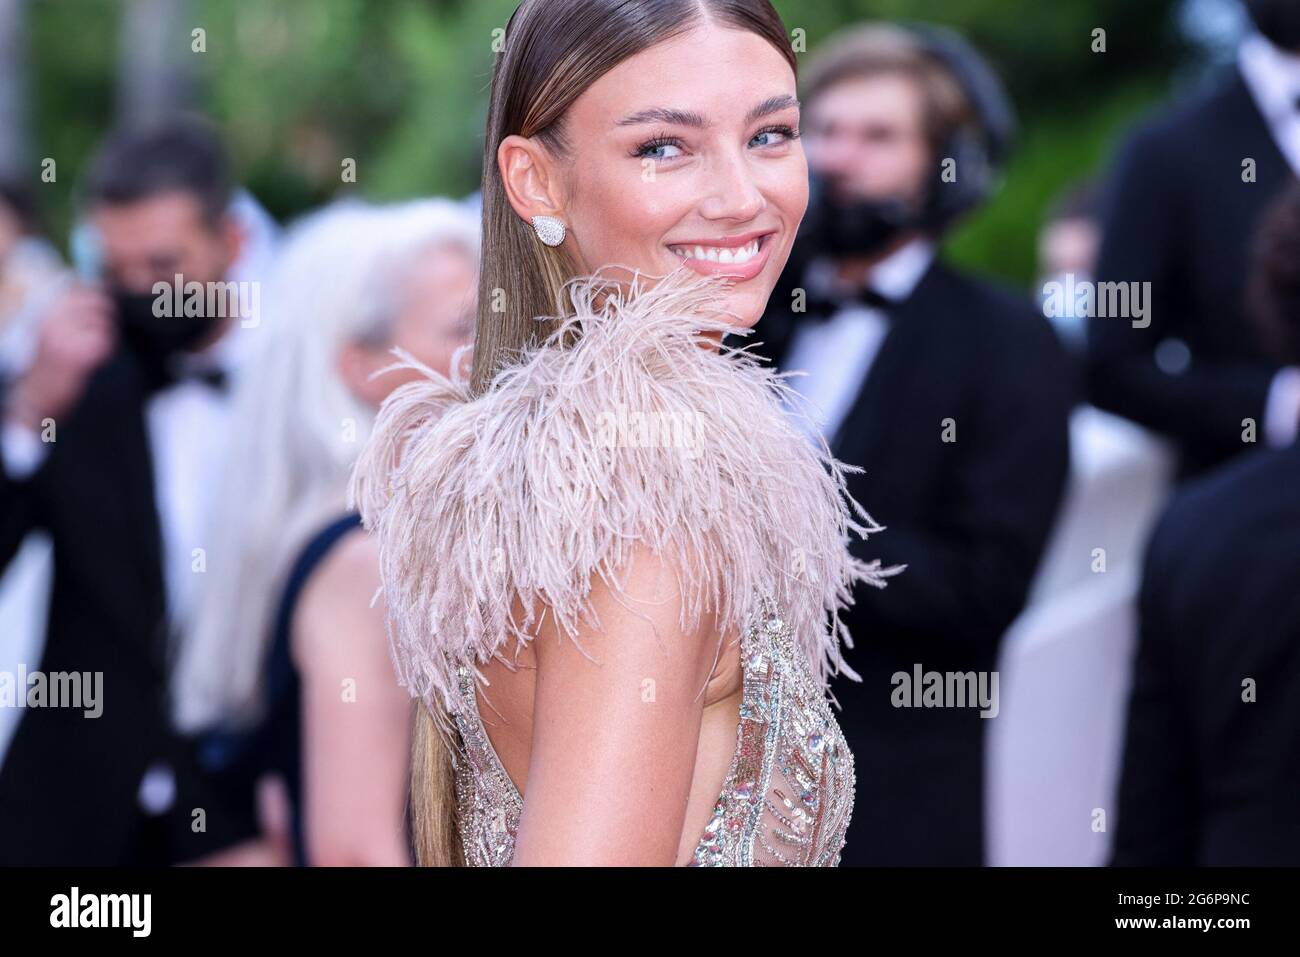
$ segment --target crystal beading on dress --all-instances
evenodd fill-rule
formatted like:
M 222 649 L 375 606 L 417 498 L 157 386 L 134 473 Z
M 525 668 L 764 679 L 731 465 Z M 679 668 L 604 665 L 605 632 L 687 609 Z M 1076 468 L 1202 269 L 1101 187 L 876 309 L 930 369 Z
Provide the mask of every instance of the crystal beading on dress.
M 725 277 L 698 277 L 683 266 L 654 285 L 615 283 L 599 275 L 570 281 L 557 332 L 526 350 L 480 395 L 404 356 L 424 377 L 396 389 L 385 402 L 354 473 L 351 497 L 378 540 L 393 657 L 399 681 L 427 706 L 456 761 L 457 823 L 468 864 L 509 864 L 523 802 L 488 740 L 478 708 L 479 664 L 510 658 L 533 637 L 542 614 L 575 641 L 584 628 L 599 628 L 589 600 L 593 581 L 615 582 L 633 547 L 647 548 L 679 570 L 683 632 L 712 615 L 720 637 L 740 634 L 744 687 L 734 760 L 692 862 L 698 865 L 835 865 L 854 801 L 854 764 L 826 696 L 834 674 L 860 680 L 840 652 L 853 643 L 839 616 L 858 582 L 880 587 L 899 569 L 857 559 L 849 550 L 850 532 L 864 539 L 880 528 L 847 493 L 844 465 L 810 443 L 787 410 L 799 400 L 782 378 L 745 350 L 716 346 L 705 335 L 745 331 L 724 317 Z M 622 423 L 665 420 L 706 424 L 695 432 L 624 433 Z M 692 441 L 664 444 L 666 433 Z
M 826 697 L 815 684 L 772 600 L 763 598 L 752 622 L 741 635 L 741 660 L 744 676 L 736 745 L 723 787 L 688 866 L 836 866 L 839 862 L 855 797 L 855 763 Z M 466 862 L 471 866 L 509 866 L 524 802 L 490 741 L 479 714 L 470 669 L 457 669 L 467 707 L 454 715 L 462 746 L 454 755 L 460 835 Z

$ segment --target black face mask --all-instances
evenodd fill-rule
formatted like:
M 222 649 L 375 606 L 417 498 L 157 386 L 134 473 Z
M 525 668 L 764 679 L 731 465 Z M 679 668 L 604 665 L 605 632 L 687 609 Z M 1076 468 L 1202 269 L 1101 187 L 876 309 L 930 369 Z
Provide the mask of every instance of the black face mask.
M 155 315 L 155 302 L 171 296 L 170 290 L 159 294 L 151 292 L 139 293 L 115 288 L 112 293 L 119 331 L 125 341 L 148 363 L 162 363 L 174 354 L 192 349 L 212 333 L 221 317 L 174 315 Z
M 811 178 L 809 204 L 798 238 L 807 255 L 826 255 L 831 257 L 870 256 L 881 252 L 905 232 L 924 226 L 923 217 L 909 204 L 900 199 L 842 201 L 835 198 L 826 179 L 815 173 Z
M 1250 15 L 1260 33 L 1281 49 L 1291 52 L 1300 52 L 1300 4 L 1293 0 L 1245 0 Z

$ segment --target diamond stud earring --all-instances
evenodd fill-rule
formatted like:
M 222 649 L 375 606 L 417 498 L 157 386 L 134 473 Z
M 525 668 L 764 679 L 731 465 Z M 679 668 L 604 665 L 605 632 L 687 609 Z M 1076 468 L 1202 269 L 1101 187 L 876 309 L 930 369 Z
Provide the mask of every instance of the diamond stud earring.
M 545 215 L 533 216 L 531 221 L 538 238 L 546 245 L 552 247 L 558 246 L 563 243 L 566 233 L 565 224 L 557 218 Z

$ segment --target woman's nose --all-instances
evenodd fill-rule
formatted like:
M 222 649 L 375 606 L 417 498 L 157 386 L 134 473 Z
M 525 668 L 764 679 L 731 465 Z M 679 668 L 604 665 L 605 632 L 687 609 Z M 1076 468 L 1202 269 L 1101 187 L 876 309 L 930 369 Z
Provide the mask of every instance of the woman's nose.
M 764 207 L 766 200 L 756 181 L 753 171 L 745 156 L 728 156 L 709 172 L 713 189 L 700 210 L 703 216 L 713 219 L 733 219 L 745 222 L 754 218 Z

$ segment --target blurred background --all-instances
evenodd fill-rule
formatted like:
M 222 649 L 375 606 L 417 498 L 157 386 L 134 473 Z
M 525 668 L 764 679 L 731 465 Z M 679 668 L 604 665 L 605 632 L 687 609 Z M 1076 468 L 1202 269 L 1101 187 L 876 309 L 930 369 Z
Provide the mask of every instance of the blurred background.
M 509 0 L 295 0 L 257 7 L 221 0 L 142 0 L 88 4 L 65 0 L 36 3 L 8 0 L 0 8 L 4 117 L 0 155 L 7 166 L 48 156 L 60 159 L 60 180 L 40 192 L 40 205 L 54 236 L 66 239 L 71 217 L 71 190 L 95 143 L 115 124 L 185 105 L 200 108 L 220 123 L 238 163 L 241 180 L 273 216 L 281 220 L 351 189 L 376 200 L 426 195 L 463 195 L 477 189 L 493 30 L 503 25 L 515 7 Z M 1027 286 L 1035 278 L 1034 237 L 1047 206 L 1066 185 L 1096 170 L 1126 125 L 1174 88 L 1196 82 L 1212 64 L 1229 61 L 1248 20 L 1236 0 L 1098 0 L 1047 5 L 1017 0 L 857 0 L 774 3 L 791 30 L 805 30 L 809 50 L 839 27 L 866 19 L 907 19 L 945 24 L 963 32 L 1000 71 L 1020 113 L 1026 135 L 997 202 L 966 223 L 951 248 L 960 260 Z M 207 52 L 194 57 L 168 40 L 179 30 L 187 35 L 195 24 L 207 30 Z M 1102 25 L 1111 41 L 1104 56 L 1077 41 Z M 355 157 L 359 171 L 355 187 L 340 183 L 339 156 Z
M 226 498 L 259 499 L 266 523 L 293 512 L 292 549 L 253 534 L 236 546 L 271 563 L 231 570 L 217 600 L 238 603 L 253 580 L 274 581 L 277 590 L 253 602 L 236 628 L 257 630 L 283 602 L 321 600 L 304 590 L 314 567 L 293 560 L 327 551 L 351 526 L 338 515 L 340 479 L 380 395 L 359 384 L 393 344 L 427 347 L 428 361 L 450 367 L 452 348 L 468 340 L 466 297 L 473 288 L 465 257 L 476 241 L 476 203 L 494 40 L 516 6 L 513 0 L 282 0 L 271 5 L 218 0 L 0 0 L 0 183 L 17 184 L 10 205 L 25 220 L 21 283 L 12 259 L 10 300 L 0 297 L 0 361 L 13 382 L 21 377 L 51 298 L 69 268 L 85 277 L 102 265 L 102 251 L 85 227 L 86 192 L 99 146 L 114 132 L 188 111 L 210 118 L 231 157 L 241 244 L 223 276 L 266 282 L 262 313 L 273 318 L 277 339 L 291 385 L 239 394 L 242 410 L 266 410 L 235 461 L 265 465 L 265 449 L 294 446 L 293 472 L 257 472 Z M 1030 562 L 1032 581 L 1008 628 L 998 628 L 999 715 L 980 728 L 982 864 L 1099 865 L 1110 861 L 1140 623 L 1148 539 L 1179 480 L 1181 431 L 1097 400 L 1079 316 L 1053 316 L 1053 324 L 1085 390 L 1068 415 L 1068 467 L 1045 546 Z M 1230 75 L 1253 23 L 1239 0 L 777 0 L 789 31 L 802 31 L 810 55 L 835 32 L 863 21 L 921 21 L 954 29 L 986 58 L 1015 107 L 1019 132 L 995 192 L 943 238 L 947 263 L 1039 306 L 1045 280 L 1094 272 L 1106 220 L 1120 205 L 1106 177 L 1138 124 Z M 36 668 L 51 619 L 51 536 L 33 528 L 0 578 L 0 672 Z M 266 767 L 237 768 L 248 740 L 214 732 L 199 750 L 202 774 L 222 767 L 244 790 L 229 801 L 264 833 L 276 799 L 248 787 Z M 177 759 L 150 767 L 138 789 L 141 820 L 161 816 L 185 788 Z M 396 863 L 403 856 L 391 832 L 349 834 L 351 851 L 315 862 Z M 152 847 L 150 861 L 172 861 L 182 841 L 145 822 L 112 847 Z M 1217 860 L 1252 860 L 1246 847 L 1270 835 L 1267 806 Z M 381 805 L 399 800 L 403 747 L 395 747 L 377 779 L 392 786 L 370 797 Z M 377 705 L 369 735 L 404 727 L 401 696 Z M 1294 681 L 1297 637 L 1289 622 L 1278 627 L 1290 637 L 1267 661 Z M 287 664 L 252 642 L 250 688 Z M 1179 854 L 1133 855 L 1136 863 L 1204 862 L 1182 834 Z M 0 762 L 17 731 L 23 708 L 0 708 Z M 190 663 L 197 672 L 222 670 L 222 635 L 209 627 L 208 659 Z M 1294 764 L 1271 765 L 1262 788 L 1290 788 Z M 218 702 L 175 719 L 187 733 L 213 717 Z M 26 801 L 39 804 L 58 784 L 27 776 Z M 1271 747 L 1293 762 L 1298 743 L 1281 727 Z M 1167 329 L 1162 361 L 1196 339 Z M 229 863 L 286 862 L 262 848 Z M 373 661 L 330 664 L 327 683 L 344 667 L 363 672 Z M 0 862 L 41 857 L 0 846 Z M 349 439 L 332 435 L 339 420 L 360 426 Z M 1134 786 L 1134 807 L 1162 792 Z M 436 315 L 414 304 L 435 300 L 452 304 Z M 210 420 L 175 414 L 191 432 Z M 228 843 L 253 834 L 232 823 Z M 1280 569 L 1293 557 L 1281 550 L 1269 559 Z M 302 801 L 302 785 L 291 785 L 290 806 Z M 1137 265 L 1124 280 L 1152 279 Z M 358 306 L 381 299 L 383 316 Z M 75 848 L 49 859 L 77 862 Z M 309 423 L 309 406 L 328 409 Z

